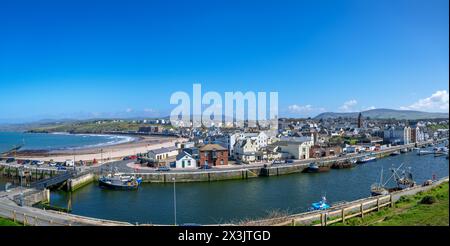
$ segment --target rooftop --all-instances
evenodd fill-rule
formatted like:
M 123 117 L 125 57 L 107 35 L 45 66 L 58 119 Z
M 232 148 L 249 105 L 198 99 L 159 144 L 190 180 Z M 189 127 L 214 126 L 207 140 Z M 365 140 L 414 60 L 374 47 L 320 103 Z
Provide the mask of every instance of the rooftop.
M 204 146 L 200 148 L 200 151 L 222 151 L 227 150 L 227 149 L 218 144 L 208 144 L 204 145 Z

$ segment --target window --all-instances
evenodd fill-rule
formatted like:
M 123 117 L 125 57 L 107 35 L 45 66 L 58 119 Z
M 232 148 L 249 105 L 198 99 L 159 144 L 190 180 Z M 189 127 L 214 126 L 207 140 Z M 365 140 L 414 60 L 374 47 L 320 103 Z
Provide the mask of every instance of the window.
M 221 165 L 224 165 L 224 160 L 222 160 L 220 161 Z

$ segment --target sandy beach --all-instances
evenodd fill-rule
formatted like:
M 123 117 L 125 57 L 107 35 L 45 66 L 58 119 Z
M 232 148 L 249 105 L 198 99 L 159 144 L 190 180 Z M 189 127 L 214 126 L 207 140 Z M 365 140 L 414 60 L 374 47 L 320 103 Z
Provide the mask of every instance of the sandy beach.
M 51 151 L 44 150 L 22 151 L 17 151 L 16 157 L 22 159 L 27 159 L 48 161 L 52 160 L 57 162 L 75 158 L 76 161 L 82 160 L 85 161 L 92 161 L 95 159 L 99 161 L 103 158 L 104 161 L 119 159 L 125 157 L 123 156 L 135 155 L 139 153 L 145 153 L 150 150 L 172 146 L 177 142 L 187 141 L 182 138 L 154 136 L 139 136 L 135 141 L 113 145 L 91 148 L 68 150 L 49 150 Z

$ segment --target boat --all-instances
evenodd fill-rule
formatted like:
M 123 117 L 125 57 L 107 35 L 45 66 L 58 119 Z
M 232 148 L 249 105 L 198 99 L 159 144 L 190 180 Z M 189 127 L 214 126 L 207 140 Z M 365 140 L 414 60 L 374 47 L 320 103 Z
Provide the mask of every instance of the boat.
M 331 167 L 333 169 L 341 169 L 352 168 L 356 166 L 356 162 L 358 162 L 354 159 L 350 160 L 342 161 L 338 161 L 332 164 Z
M 407 153 L 408 151 L 408 149 L 406 148 L 402 149 L 401 148 L 400 153 Z
M 418 155 L 425 155 L 432 154 L 435 152 L 428 150 L 420 150 L 419 152 L 418 150 Z
M 363 157 L 357 160 L 357 163 L 360 164 L 361 164 L 373 161 L 377 160 L 376 159 L 376 157 L 374 156 L 366 156 L 364 157 Z
M 115 189 L 120 190 L 130 190 L 137 189 L 140 185 L 142 183 L 142 179 L 143 178 L 130 175 L 126 175 L 119 173 L 110 173 L 106 175 L 105 175 L 100 178 L 99 179 L 99 186 L 103 188 Z
M 313 162 L 312 164 L 311 162 L 306 170 L 306 172 L 311 173 L 325 172 L 330 170 L 330 166 L 322 165 L 316 164 L 318 163 Z
M 396 156 L 401 154 L 400 151 L 395 151 L 391 153 L 390 156 Z
M 312 204 L 309 210 L 311 211 L 324 210 L 329 209 L 331 206 L 328 204 L 327 203 L 326 197 L 324 196 L 323 196 L 321 201 L 313 203 Z
M 377 183 L 372 184 L 370 188 L 371 194 L 372 196 L 387 195 L 393 192 L 405 189 L 405 188 L 414 187 L 416 184 L 412 177 L 412 173 L 408 170 L 401 170 L 401 173 L 400 170 L 401 166 L 402 168 L 403 162 L 397 169 L 391 168 L 392 174 L 390 178 L 385 182 L 383 184 L 383 169 L 381 170 L 380 181 Z M 393 178 L 394 178 L 396 182 L 397 186 L 389 188 L 386 187 L 386 184 Z

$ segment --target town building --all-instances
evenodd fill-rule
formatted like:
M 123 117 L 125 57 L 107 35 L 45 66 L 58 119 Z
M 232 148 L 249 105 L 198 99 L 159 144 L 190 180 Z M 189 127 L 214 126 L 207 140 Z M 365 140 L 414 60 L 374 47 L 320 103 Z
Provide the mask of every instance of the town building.
M 207 144 L 205 145 L 199 149 L 200 155 L 200 163 L 199 163 L 201 167 L 208 165 L 209 166 L 217 166 L 228 165 L 228 150 L 224 147 L 218 144 Z
M 311 158 L 317 158 L 333 156 L 339 155 L 342 151 L 342 148 L 339 146 L 321 146 L 315 145 L 310 147 L 310 151 L 309 156 Z
M 310 148 L 314 145 L 313 141 L 313 137 L 284 137 L 279 141 L 275 143 L 275 144 L 280 147 L 282 153 L 283 152 L 284 152 L 288 154 L 289 158 L 296 159 L 309 159 Z
M 174 146 L 170 146 L 172 147 L 162 148 L 148 151 L 148 158 L 155 160 L 164 160 L 178 155 L 178 149 Z
M 411 129 L 409 126 L 403 127 L 398 127 L 392 126 L 385 130 L 384 131 L 383 138 L 384 142 L 392 144 L 407 144 L 411 143 Z
M 184 151 L 181 152 L 181 153 L 177 155 L 176 160 L 176 168 L 179 169 L 193 169 L 197 168 L 197 161 L 196 159 L 192 157 L 192 155 Z

